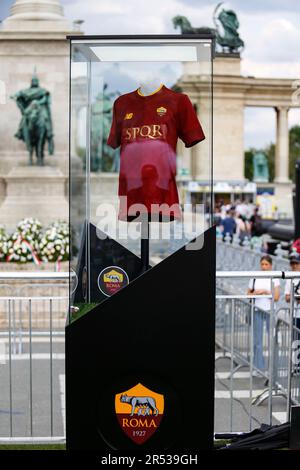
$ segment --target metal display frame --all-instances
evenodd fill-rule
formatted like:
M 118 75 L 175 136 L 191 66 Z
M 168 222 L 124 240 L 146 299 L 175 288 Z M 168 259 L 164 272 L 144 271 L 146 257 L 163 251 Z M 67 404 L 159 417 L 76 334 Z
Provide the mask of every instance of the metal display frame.
M 66 323 L 66 416 L 67 448 L 71 450 L 114 450 L 213 449 L 214 394 L 215 277 L 215 229 L 212 225 L 212 214 L 213 160 L 211 156 L 210 165 L 210 227 L 200 237 L 204 242 L 198 250 L 189 250 L 184 246 L 150 269 L 145 269 L 141 259 L 129 252 L 124 255 L 129 256 L 132 275 L 128 285 L 110 297 L 106 298 L 76 321 Z M 149 390 L 164 397 L 165 406 L 161 423 L 155 434 L 144 442 L 134 442 L 125 435 L 116 419 L 115 398 L 121 392 L 141 384 Z M 70 57 L 72 57 L 72 45 L 106 42 L 125 45 L 135 43 L 155 44 L 164 41 L 176 44 L 184 42 L 193 43 L 206 40 L 211 42 L 210 147 L 210 153 L 212 157 L 212 130 L 213 74 L 214 36 L 209 34 L 202 35 L 70 36 Z M 89 259 L 101 251 L 119 253 L 120 247 L 117 242 L 111 239 L 100 245 L 96 235 L 96 229 L 90 221 L 86 219 L 80 250 Z M 96 273 L 90 264 L 87 299 L 91 301 L 92 285 Z M 200 363 L 206 379 L 205 385 L 198 380 Z M 191 289 L 190 277 L 197 280 L 197 286 Z M 70 308 L 75 298 L 70 286 Z M 192 403 L 197 394 L 197 411 Z M 201 311 L 194 311 L 200 299 Z M 85 204 L 89 208 L 90 201 L 88 195 Z M 88 162 L 90 145 L 87 140 Z M 72 103 L 71 89 L 70 85 L 70 110 Z M 160 325 L 152 331 L 151 325 Z M 149 416 L 155 419 L 153 409 Z M 136 348 L 144 354 L 136 354 Z M 150 325 L 145 327 L 144 318 Z M 91 172 L 88 163 L 87 173 Z M 70 165 L 70 183 L 72 178 Z

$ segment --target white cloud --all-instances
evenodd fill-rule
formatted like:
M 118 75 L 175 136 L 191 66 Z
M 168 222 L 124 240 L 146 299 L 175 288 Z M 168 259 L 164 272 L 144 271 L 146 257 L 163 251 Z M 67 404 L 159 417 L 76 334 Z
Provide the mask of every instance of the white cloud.
M 124 12 L 124 4 L 121 3 L 123 2 L 108 1 L 102 0 L 99 2 L 99 0 L 89 0 L 88 5 L 88 10 L 90 15 L 98 14 L 99 12 L 99 7 L 101 11 L 101 14 L 123 14 Z M 76 1 L 77 5 L 82 5 L 82 1 Z M 74 8 L 74 5 L 71 7 Z
M 246 46 L 242 54 L 242 74 L 260 77 L 300 78 L 300 0 L 254 0 L 248 1 L 232 0 L 224 3 L 223 7 L 235 9 L 240 23 L 240 35 L 245 42 Z M 177 15 L 186 16 L 194 27 L 205 26 L 213 27 L 212 15 L 216 5 L 217 0 L 84 0 L 61 0 L 66 15 L 70 20 L 81 19 L 86 20 L 82 28 L 86 34 L 175 34 L 180 32 L 173 29 L 172 18 Z M 262 147 L 275 140 L 275 112 L 271 109 L 259 108 L 248 108 L 245 112 L 245 147 L 253 146 Z M 289 114 L 289 126 L 300 124 L 300 109 L 292 109 Z M 5 17 L 8 13 L 8 8 L 15 0 L 0 0 L 0 16 Z
M 260 77 L 299 78 L 300 74 L 300 4 L 297 0 L 253 0 L 249 2 L 242 2 L 238 0 L 234 0 L 225 3 L 224 7 L 233 8 L 237 13 L 240 24 L 240 35 L 245 42 L 245 49 L 242 54 L 242 74 Z M 177 15 L 186 16 L 194 27 L 205 26 L 213 27 L 212 15 L 217 2 L 213 0 L 153 0 L 149 1 L 135 0 L 85 0 L 62 0 L 68 18 L 73 19 L 81 18 L 85 20 L 83 27 L 85 34 L 175 34 L 180 32 L 172 27 L 172 18 Z M 275 140 L 275 113 L 273 109 L 255 108 L 248 108 L 245 112 L 245 147 L 253 146 L 262 147 Z M 290 125 L 300 122 L 300 110 L 290 110 Z
M 71 19 L 76 19 L 78 18 L 86 20 L 83 28 L 86 34 L 164 34 L 168 33 L 175 34 L 180 32 L 174 29 L 172 22 L 172 18 L 177 15 L 189 16 L 193 25 L 203 24 L 212 26 L 211 7 L 198 9 L 184 5 L 176 0 L 152 0 L 149 2 L 138 0 L 131 0 L 127 2 L 120 0 L 107 1 L 91 0 L 84 2 L 80 0 L 73 0 L 64 4 L 66 15 Z
M 300 109 L 293 108 L 295 109 L 290 109 L 289 114 L 289 127 L 292 127 L 296 125 L 300 126 Z
M 248 58 L 244 58 L 242 62 L 242 74 L 247 76 L 278 78 L 296 78 L 300 77 L 300 62 L 289 61 L 275 62 L 263 62 L 259 60 L 252 60 Z
M 246 46 L 242 54 L 243 59 L 243 72 L 249 75 L 267 76 L 298 77 L 300 64 L 299 52 L 300 38 L 300 3 L 287 0 L 276 0 L 268 1 L 268 9 L 265 2 L 251 1 L 251 6 L 246 2 L 226 2 L 225 7 L 229 6 L 235 8 L 240 22 L 240 35 L 245 42 Z M 193 26 L 213 26 L 212 14 L 216 4 L 215 0 L 196 1 L 192 0 L 154 0 L 149 1 L 131 0 L 127 2 L 123 0 L 90 0 L 83 2 L 79 0 L 64 0 L 65 12 L 70 19 L 84 19 L 83 31 L 87 34 L 153 34 L 180 33 L 173 28 L 172 18 L 179 14 L 187 17 Z M 269 7 L 272 2 L 273 8 Z M 266 11 L 262 15 L 262 10 Z
M 258 148 L 263 148 L 271 142 L 275 142 L 275 133 L 276 117 L 275 110 L 268 108 L 249 108 L 251 107 L 245 109 L 245 131 L 244 135 L 245 139 L 245 148 L 253 147 Z
M 255 108 L 249 107 L 245 109 L 245 131 L 244 135 L 245 139 L 245 149 L 252 147 L 263 149 L 272 142 L 275 143 L 276 139 L 276 113 L 274 109 L 270 108 Z M 290 128 L 296 125 L 300 125 L 300 109 L 290 109 L 288 117 L 289 121 L 289 128 Z
M 238 14 L 243 12 L 249 12 L 256 15 L 261 15 L 263 12 L 268 13 L 271 11 L 278 11 L 282 12 L 299 10 L 299 5 L 297 0 L 254 0 L 248 1 L 234 0 L 229 1 L 224 1 L 222 7 L 226 9 L 234 9 Z M 193 6 L 196 8 L 202 7 L 204 5 L 209 5 L 214 8 L 215 8 L 218 3 L 216 0 L 178 0 L 183 4 Z
M 265 64 L 285 62 L 300 62 L 299 58 L 298 45 L 300 45 L 300 30 L 292 19 L 273 17 L 267 22 L 262 18 L 255 22 L 250 21 L 251 17 L 247 22 L 244 17 L 241 30 L 241 36 L 244 38 L 246 46 L 243 55 L 244 59 L 249 59 L 256 62 L 260 61 Z M 256 34 L 253 34 L 253 23 L 256 23 Z M 282 73 L 287 72 L 287 70 L 283 70 Z M 298 18 L 300 23 L 300 15 Z

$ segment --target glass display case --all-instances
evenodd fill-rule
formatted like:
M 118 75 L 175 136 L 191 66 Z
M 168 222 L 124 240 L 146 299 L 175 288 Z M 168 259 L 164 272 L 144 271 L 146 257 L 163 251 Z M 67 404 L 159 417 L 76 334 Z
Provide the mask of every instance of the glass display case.
M 94 307 L 112 296 L 183 247 L 190 250 L 201 249 L 201 236 L 212 224 L 212 70 L 213 40 L 211 36 L 177 35 L 173 36 L 157 36 L 81 37 L 71 38 L 70 89 L 70 227 L 71 240 L 69 321 L 76 320 Z

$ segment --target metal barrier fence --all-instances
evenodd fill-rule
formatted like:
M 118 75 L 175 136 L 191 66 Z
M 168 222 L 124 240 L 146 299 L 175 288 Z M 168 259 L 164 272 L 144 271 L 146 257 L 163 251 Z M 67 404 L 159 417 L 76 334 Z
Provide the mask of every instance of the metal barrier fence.
M 267 412 L 263 417 L 264 422 L 273 423 L 273 418 L 281 415 L 284 421 L 289 420 L 291 404 L 300 404 L 300 382 L 299 365 L 300 331 L 294 323 L 294 318 L 300 315 L 300 311 L 294 291 L 293 282 L 291 282 L 291 300 L 288 308 L 276 308 L 274 300 L 274 292 L 273 281 L 271 294 L 262 296 L 270 300 L 270 311 L 263 311 L 255 307 L 255 299 L 263 297 L 250 295 L 230 294 L 223 288 L 222 281 L 229 278 L 233 280 L 265 278 L 272 279 L 300 279 L 300 272 L 260 272 L 218 272 L 216 307 L 216 344 L 222 353 L 219 357 L 228 357 L 230 361 L 229 370 L 229 397 L 230 401 L 229 418 L 229 431 L 242 431 L 246 429 L 237 429 L 234 423 L 234 402 L 236 398 L 234 379 L 242 368 L 247 368 L 249 380 L 247 385 L 248 391 L 247 404 L 248 426 L 249 431 L 253 428 L 253 423 L 258 424 L 256 408 L 267 400 Z M 286 400 L 285 412 L 274 411 L 274 403 L 277 398 L 283 396 Z M 258 390 L 253 386 L 257 376 L 264 385 L 263 390 Z
M 68 282 L 69 274 L 65 272 L 58 273 L 36 272 L 2 272 L 0 276 L 0 380 L 1 387 L 0 400 L 0 442 L 29 441 L 38 442 L 65 441 L 64 393 L 64 332 L 66 316 L 68 308 Z
M 29 441 L 65 441 L 64 378 L 64 329 L 68 303 L 68 273 L 19 273 L 0 273 L 0 382 L 1 386 L 0 403 L 0 442 Z M 265 313 L 261 322 L 262 332 L 262 356 L 264 360 L 264 367 L 259 367 L 254 363 L 255 347 L 254 341 L 257 315 L 254 300 L 259 296 L 249 296 L 242 294 L 233 294 L 224 289 L 224 281 L 231 279 L 232 283 L 251 278 L 293 279 L 300 278 L 300 273 L 282 272 L 250 272 L 238 271 L 236 272 L 217 272 L 216 325 L 216 344 L 218 348 L 218 361 L 223 358 L 229 362 L 229 372 L 217 372 L 216 377 L 228 377 L 226 384 L 227 389 L 216 390 L 217 396 L 228 398 L 229 406 L 222 408 L 222 413 L 224 418 L 228 409 L 228 423 L 224 431 L 243 431 L 236 422 L 237 418 L 235 403 L 240 399 L 240 405 L 247 409 L 249 430 L 262 420 L 272 423 L 277 409 L 276 401 L 279 396 L 284 396 L 284 417 L 288 418 L 291 404 L 300 402 L 300 377 L 298 367 L 298 337 L 300 331 L 293 323 L 293 318 L 298 308 L 291 290 L 291 302 L 288 307 L 276 308 L 273 295 L 266 296 L 271 301 L 271 310 Z M 237 388 L 235 378 L 239 375 L 244 380 L 247 376 L 246 394 Z M 23 282 L 23 286 L 10 285 L 10 281 L 14 282 L 18 279 Z M 262 417 L 258 415 L 257 410 L 265 408 L 267 413 Z M 256 388 L 257 380 L 265 385 L 262 390 Z M 255 372 L 259 377 L 252 377 Z M 267 399 L 267 407 L 263 406 Z
M 260 259 L 262 255 L 261 245 L 252 245 L 247 239 L 244 241 L 242 247 L 239 243 L 238 237 L 233 237 L 233 243 L 230 242 L 230 237 L 223 243 L 219 238 L 217 241 L 217 269 L 221 271 L 235 271 L 239 270 L 246 271 L 256 271 L 259 267 Z M 274 271 L 289 271 L 289 261 L 287 257 L 287 251 L 282 249 L 279 243 L 275 251 L 276 255 L 271 255 Z

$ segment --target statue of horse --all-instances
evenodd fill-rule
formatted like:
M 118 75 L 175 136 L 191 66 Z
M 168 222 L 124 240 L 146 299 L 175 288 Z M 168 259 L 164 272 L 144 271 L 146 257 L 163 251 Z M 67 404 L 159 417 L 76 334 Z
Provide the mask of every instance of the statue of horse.
M 44 163 L 44 149 L 46 141 L 47 135 L 47 128 L 44 116 L 41 110 L 41 105 L 34 99 L 26 109 L 24 114 L 27 126 L 27 140 L 29 151 L 29 164 L 33 166 L 33 155 L 35 151 L 37 159 L 37 165 L 42 166 Z M 51 148 L 50 151 L 51 154 Z
M 202 27 L 196 28 L 192 26 L 188 19 L 184 16 L 176 15 L 172 20 L 175 29 L 180 28 L 181 32 L 181 34 L 216 34 L 216 29 L 208 27 Z

